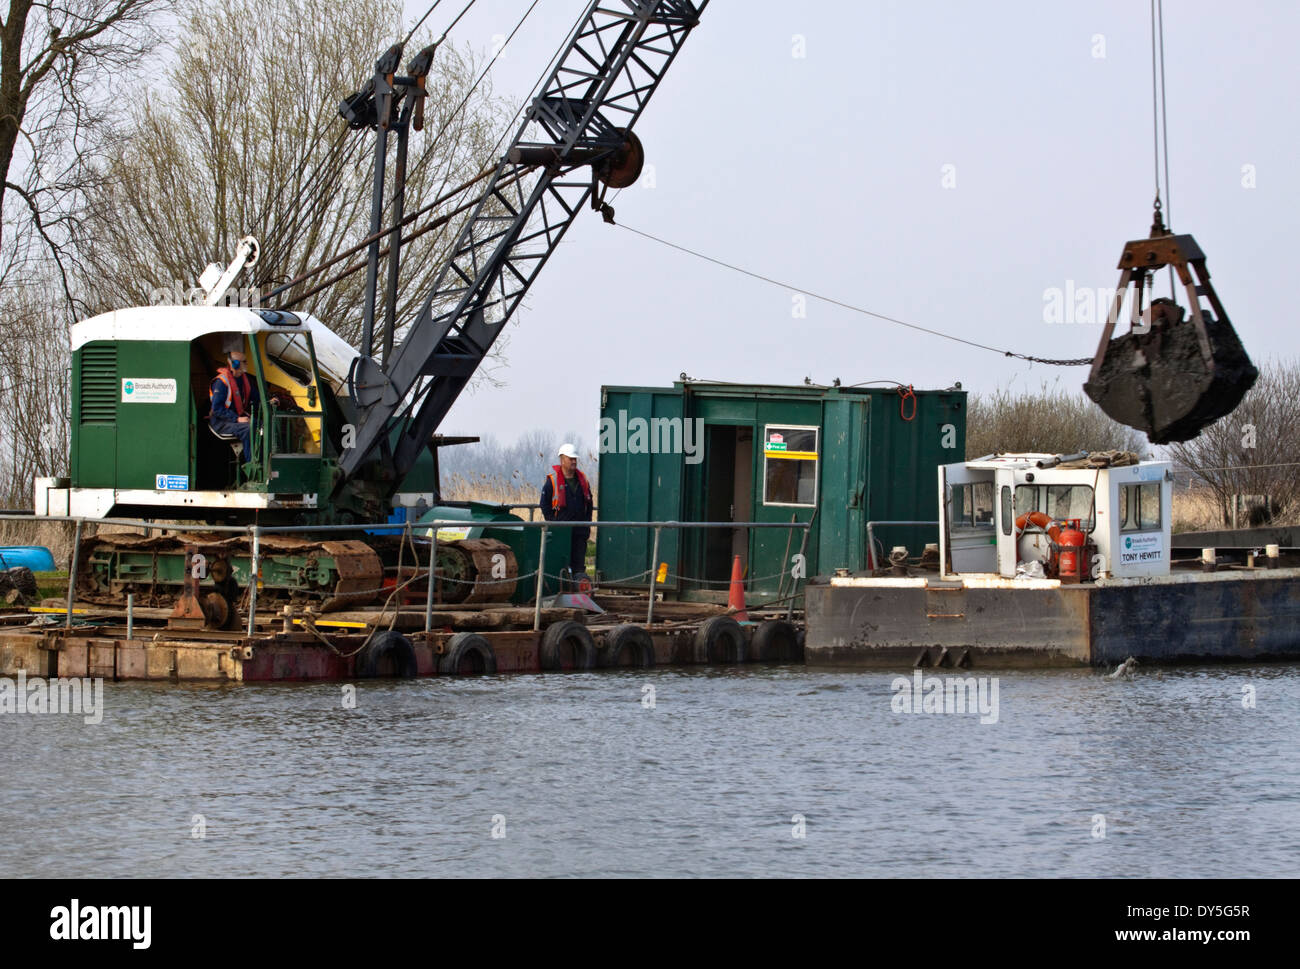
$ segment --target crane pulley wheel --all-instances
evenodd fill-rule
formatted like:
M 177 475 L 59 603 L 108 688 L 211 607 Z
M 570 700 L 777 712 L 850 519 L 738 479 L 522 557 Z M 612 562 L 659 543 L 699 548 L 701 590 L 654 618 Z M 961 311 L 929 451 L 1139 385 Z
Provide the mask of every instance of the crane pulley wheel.
M 641 141 L 632 131 L 624 129 L 622 133 L 624 139 L 622 147 L 597 163 L 595 167 L 596 178 L 610 188 L 622 189 L 633 185 L 641 175 L 645 161 L 645 153 Z

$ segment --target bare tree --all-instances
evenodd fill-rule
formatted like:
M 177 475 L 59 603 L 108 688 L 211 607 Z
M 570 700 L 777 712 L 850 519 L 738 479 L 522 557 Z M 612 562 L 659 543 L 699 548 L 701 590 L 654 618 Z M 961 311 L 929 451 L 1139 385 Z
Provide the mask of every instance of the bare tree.
M 1280 518 L 1291 521 L 1300 517 L 1300 361 L 1267 361 L 1260 366 L 1260 377 L 1234 413 L 1212 425 L 1191 441 L 1168 446 L 1169 455 L 1189 472 L 1193 482 L 1202 482 L 1212 492 L 1226 526 L 1230 521 L 1234 495 L 1266 495 Z
M 44 287 L 33 285 L 12 288 L 0 296 L 0 318 L 17 323 L 8 339 L 0 342 L 0 453 L 0 508 L 30 507 L 34 477 L 66 475 L 69 447 L 69 355 L 65 308 L 58 287 L 51 283 Z
M 263 256 L 253 278 L 268 288 L 296 277 L 364 239 L 369 227 L 374 134 L 349 130 L 339 114 L 339 103 L 373 75 L 376 58 L 404 34 L 398 0 L 218 0 L 184 7 L 175 58 L 162 83 L 137 98 L 95 218 L 94 246 L 89 255 L 100 283 L 97 309 L 178 301 L 208 262 L 227 263 L 242 236 L 252 233 L 263 243 Z M 429 79 L 423 133 L 413 133 L 406 210 L 412 212 L 473 177 L 494 161 L 493 148 L 507 118 L 504 107 L 478 79 L 483 71 L 479 56 L 442 44 Z M 400 286 L 399 323 L 427 290 L 460 221 L 455 219 L 407 249 Z M 355 344 L 359 336 L 364 274 L 359 272 L 292 305 L 311 312 Z M 354 262 L 351 258 L 294 290 L 297 295 Z M 468 201 L 463 195 L 438 208 L 430 219 Z M 407 45 L 406 61 L 429 41 L 417 37 Z
M 995 453 L 1017 452 L 1067 454 L 1082 451 L 1123 450 L 1144 454 L 1149 448 L 1141 433 L 1112 420 L 1079 391 L 1062 388 L 1058 380 L 1053 386 L 1043 383 L 1037 391 L 1027 390 L 1017 393 L 1005 388 L 983 395 L 973 395 L 969 398 L 967 416 L 967 458 L 972 459 Z
M 33 476 L 66 474 L 68 450 L 68 324 L 74 311 L 75 273 L 82 216 L 100 181 L 96 165 L 106 147 L 121 77 L 127 68 L 137 70 L 157 41 L 154 23 L 170 5 L 170 0 L 63 0 L 59 3 L 9 0 L 7 11 L 0 12 L 0 333 L 0 506 L 25 507 L 31 503 Z
M 94 165 L 114 97 L 112 74 L 137 64 L 156 39 L 152 23 L 171 0 L 63 0 L 59 3 L 10 0 L 6 17 L 0 22 L 0 216 L 0 282 L 25 281 L 33 265 L 51 261 L 66 299 L 72 301 L 69 275 L 79 212 L 95 183 Z

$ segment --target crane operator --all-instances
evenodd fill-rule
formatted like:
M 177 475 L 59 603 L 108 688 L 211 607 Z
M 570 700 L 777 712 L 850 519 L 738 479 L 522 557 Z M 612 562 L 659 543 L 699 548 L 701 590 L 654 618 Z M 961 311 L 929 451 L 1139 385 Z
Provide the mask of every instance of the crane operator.
M 250 462 L 254 457 L 251 446 L 252 430 L 252 413 L 259 401 L 258 389 L 246 372 L 247 354 L 241 349 L 230 349 L 227 355 L 227 366 L 221 367 L 210 386 L 210 426 L 221 435 L 237 437 L 243 449 L 243 462 Z

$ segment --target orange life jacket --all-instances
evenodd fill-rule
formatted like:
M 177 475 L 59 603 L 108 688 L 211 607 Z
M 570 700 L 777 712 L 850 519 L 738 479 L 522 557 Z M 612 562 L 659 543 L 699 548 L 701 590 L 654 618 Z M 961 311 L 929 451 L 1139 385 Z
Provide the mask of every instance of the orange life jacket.
M 562 467 L 553 465 L 553 471 L 548 477 L 552 490 L 552 511 L 558 511 L 564 508 L 566 504 L 565 476 Z M 589 483 L 585 475 L 579 470 L 575 468 L 575 475 L 582 489 L 586 503 L 589 505 L 593 502 Z
M 246 416 L 246 403 L 251 395 L 251 386 L 248 375 L 244 373 L 234 374 L 229 367 L 221 367 L 214 381 L 219 380 L 225 384 L 227 391 L 228 405 L 239 416 Z M 210 404 L 214 396 L 214 389 L 210 385 Z

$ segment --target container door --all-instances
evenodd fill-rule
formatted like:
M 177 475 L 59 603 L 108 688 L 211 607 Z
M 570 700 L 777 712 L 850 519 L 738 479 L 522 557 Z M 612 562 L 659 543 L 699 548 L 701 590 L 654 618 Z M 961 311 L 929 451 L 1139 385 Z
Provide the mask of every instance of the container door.
M 812 522 L 817 514 L 822 489 L 821 464 L 823 446 L 821 426 L 795 418 L 789 422 L 765 421 L 757 428 L 755 496 L 758 506 L 754 521 L 784 524 Z M 791 528 L 768 528 L 754 531 L 751 539 L 754 550 L 752 560 L 757 598 L 786 594 L 818 571 L 818 546 L 816 534 L 809 535 L 805 546 L 803 530 Z M 823 520 L 816 529 L 840 538 L 842 534 L 843 497 L 838 497 L 840 508 L 830 521 Z M 793 556 L 802 553 L 806 556 L 802 579 L 796 581 L 792 575 Z M 841 550 L 842 542 L 836 541 L 837 555 Z
M 738 463 L 740 433 L 751 429 L 727 425 L 706 425 L 705 432 L 704 506 L 701 518 L 709 522 L 749 521 L 750 508 L 748 494 L 738 498 L 737 489 L 742 477 Z M 739 555 L 744 569 L 749 559 L 748 543 L 743 529 L 710 529 L 697 533 L 699 558 L 691 557 L 701 565 L 694 573 L 711 584 L 705 588 L 720 589 L 730 578 L 734 556 Z
M 943 466 L 942 477 L 944 498 L 943 513 L 943 557 L 945 574 L 968 573 L 986 574 L 999 572 L 997 507 L 995 472 L 971 469 L 962 463 Z
M 597 520 L 616 522 L 682 521 L 682 475 L 685 461 L 698 454 L 703 442 L 695 439 L 694 429 L 683 420 L 683 399 L 681 391 L 669 388 L 632 388 L 610 387 L 602 389 L 601 424 L 597 504 Z M 648 585 L 654 534 L 652 528 L 596 528 L 596 567 L 604 584 L 642 589 Z M 667 563 L 668 579 L 657 587 L 672 590 L 679 589 L 681 536 L 677 529 L 662 529 L 657 563 Z

